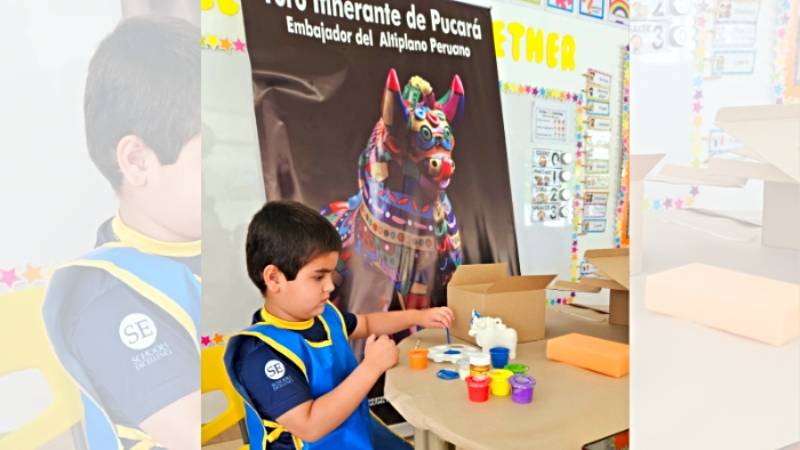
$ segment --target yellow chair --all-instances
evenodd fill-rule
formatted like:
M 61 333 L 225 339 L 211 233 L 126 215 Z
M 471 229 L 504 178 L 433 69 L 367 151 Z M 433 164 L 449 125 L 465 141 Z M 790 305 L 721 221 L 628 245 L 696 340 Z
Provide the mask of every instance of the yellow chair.
M 78 448 L 86 448 L 81 425 L 83 417 L 83 408 L 78 388 L 61 365 L 47 337 L 41 311 L 45 296 L 44 287 L 36 287 L 0 295 L 0 341 L 4 346 L 0 360 L 0 377 L 26 370 L 38 369 L 49 385 L 53 401 L 34 419 L 0 437 L 0 449 L 32 449 L 40 447 L 66 432 L 71 431 L 74 445 Z
M 202 425 L 201 432 L 201 441 L 204 445 L 227 429 L 243 421 L 245 416 L 243 402 L 228 378 L 223 361 L 225 346 L 217 345 L 201 350 L 201 394 L 213 391 L 222 391 L 227 401 L 227 407 L 222 413 L 207 423 Z M 246 450 L 250 446 L 244 445 L 239 450 Z

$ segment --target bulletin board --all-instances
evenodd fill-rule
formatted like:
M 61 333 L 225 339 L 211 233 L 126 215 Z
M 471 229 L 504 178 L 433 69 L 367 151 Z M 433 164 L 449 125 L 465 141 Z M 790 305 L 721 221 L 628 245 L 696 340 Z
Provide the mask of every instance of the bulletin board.
M 541 5 L 499 1 L 491 3 L 501 96 L 521 272 L 525 274 L 554 273 L 566 281 L 580 276 L 580 258 L 586 249 L 615 247 L 617 197 L 620 184 L 621 144 L 622 76 L 623 60 L 620 51 L 628 42 L 627 28 L 618 23 L 627 12 L 627 5 L 615 1 L 616 14 L 608 14 L 608 2 L 576 2 L 571 11 L 566 10 L 572 2 L 553 2 Z M 556 115 L 565 126 L 563 136 L 556 140 L 538 125 L 537 119 L 545 124 Z M 594 189 L 607 194 L 594 197 L 595 204 L 586 208 L 584 195 L 588 191 L 583 183 L 590 179 Z M 592 73 L 606 74 L 606 78 L 593 79 Z M 602 3 L 605 11 L 601 20 L 599 7 Z M 549 179 L 549 186 L 539 185 Z
M 710 157 L 722 157 L 741 146 L 734 138 L 713 124 L 716 114 L 721 107 L 772 104 L 782 100 L 787 70 L 776 70 L 776 55 L 783 54 L 777 45 L 789 35 L 790 15 L 787 9 L 789 2 L 761 0 L 724 0 L 698 3 L 679 0 L 634 1 L 631 6 L 631 59 L 635 67 L 634 79 L 649 80 L 646 84 L 633 83 L 631 113 L 637 124 L 631 131 L 631 147 L 638 153 L 666 153 L 663 163 L 702 168 Z M 713 208 L 721 210 L 760 209 L 763 185 L 756 181 L 741 189 L 647 183 L 645 195 L 645 206 L 652 209 Z M 655 104 L 662 114 L 652 114 Z

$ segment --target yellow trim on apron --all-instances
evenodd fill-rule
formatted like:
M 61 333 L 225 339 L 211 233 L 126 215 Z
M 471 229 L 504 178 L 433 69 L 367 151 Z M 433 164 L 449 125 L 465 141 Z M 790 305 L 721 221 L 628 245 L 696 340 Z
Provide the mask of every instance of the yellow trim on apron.
M 341 322 L 342 328 L 343 331 L 347 339 L 349 339 L 349 335 L 343 315 L 339 310 L 332 302 L 328 301 L 327 303 L 332 307 L 339 317 Z
M 242 331 L 237 334 L 240 335 L 244 335 L 256 337 L 271 346 L 273 349 L 278 351 L 298 366 L 301 370 L 308 381 L 308 376 L 306 367 L 303 361 L 297 355 L 287 348 L 271 338 L 255 332 Z
M 142 252 L 164 256 L 177 257 L 191 257 L 201 255 L 201 240 L 182 242 L 168 242 L 155 239 L 145 235 L 131 228 L 123 222 L 118 213 L 112 220 L 111 224 L 112 230 L 121 243 L 111 245 L 132 247 Z
M 290 322 L 270 314 L 263 306 L 259 313 L 262 320 L 259 324 L 265 324 L 274 326 L 278 328 L 298 331 L 307 330 L 313 326 L 314 317 L 303 322 Z M 304 339 L 309 345 L 315 348 L 322 348 L 332 345 L 332 341 L 330 329 L 322 314 L 315 317 L 319 318 L 325 331 L 326 339 L 322 341 L 316 342 Z M 345 335 L 347 336 L 346 328 L 344 328 Z M 344 321 L 342 317 L 342 323 L 344 326 Z
M 77 266 L 98 268 L 106 271 L 118 278 L 141 295 L 151 301 L 164 310 L 172 317 L 180 323 L 190 334 L 194 342 L 197 334 L 195 326 L 189 314 L 180 307 L 175 304 L 162 292 L 156 288 L 148 284 L 132 273 L 115 265 L 111 262 L 98 260 L 77 260 L 65 266 Z M 196 350 L 199 352 L 199 346 L 195 345 Z

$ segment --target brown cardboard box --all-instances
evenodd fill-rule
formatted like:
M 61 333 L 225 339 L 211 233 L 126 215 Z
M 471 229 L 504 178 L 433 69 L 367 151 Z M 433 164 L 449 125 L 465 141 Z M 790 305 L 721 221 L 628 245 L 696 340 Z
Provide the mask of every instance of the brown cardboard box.
M 715 157 L 708 160 L 707 168 L 674 167 L 669 169 L 668 177 L 650 178 L 678 184 L 742 186 L 749 180 L 764 180 L 761 239 L 765 246 L 795 250 L 800 250 L 800 234 L 795 231 L 796 225 L 800 220 L 800 208 L 795 207 L 800 201 L 800 104 L 783 104 L 719 108 L 714 123 L 739 141 L 745 146 L 729 153 L 745 158 L 738 159 Z
M 447 287 L 448 305 L 455 313 L 455 322 L 451 330 L 453 335 L 466 341 L 474 343 L 474 339 L 468 335 L 472 310 L 476 310 L 483 316 L 489 316 L 501 318 L 505 325 L 516 330 L 519 343 L 543 339 L 545 335 L 545 291 L 556 275 L 511 276 L 507 275 L 507 265 L 504 263 L 488 264 L 462 265 L 458 267 Z
M 597 275 L 582 277 L 578 283 L 573 283 L 560 281 L 555 284 L 554 289 L 569 291 L 570 290 L 582 292 L 599 292 L 603 287 L 610 290 L 609 317 L 609 323 L 619 325 L 629 325 L 629 248 L 614 248 L 612 249 L 601 249 L 587 250 L 584 255 L 585 259 L 598 269 Z
M 643 155 L 631 155 L 630 164 L 630 201 L 629 208 L 630 212 L 629 225 L 629 230 L 631 254 L 630 272 L 634 274 L 640 273 L 642 269 L 644 235 L 643 224 L 643 217 L 645 209 L 644 204 L 644 183 L 651 171 L 663 158 L 665 154 L 647 154 Z

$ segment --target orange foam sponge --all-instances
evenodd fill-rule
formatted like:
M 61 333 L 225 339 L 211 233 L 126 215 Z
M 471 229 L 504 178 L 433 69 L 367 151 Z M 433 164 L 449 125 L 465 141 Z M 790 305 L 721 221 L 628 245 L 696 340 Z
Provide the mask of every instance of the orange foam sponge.
M 571 333 L 547 340 L 546 355 L 548 359 L 565 363 L 615 377 L 621 377 L 627 375 L 629 371 L 629 345 L 576 333 Z

